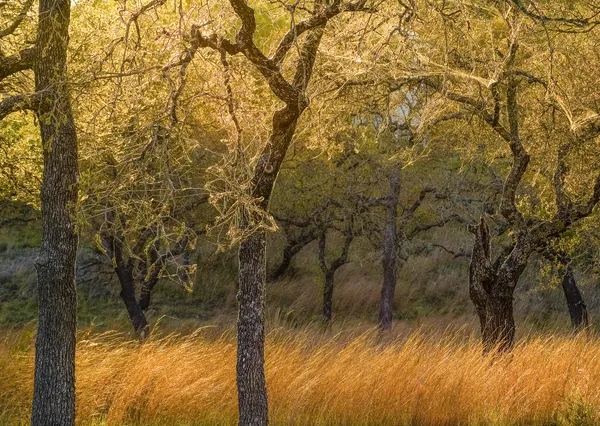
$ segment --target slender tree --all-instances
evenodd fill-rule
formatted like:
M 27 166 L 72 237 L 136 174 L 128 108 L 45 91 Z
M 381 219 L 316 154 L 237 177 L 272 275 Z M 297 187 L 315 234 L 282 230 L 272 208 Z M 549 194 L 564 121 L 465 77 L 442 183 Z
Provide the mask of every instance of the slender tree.
M 334 278 L 337 270 L 349 261 L 348 256 L 350 247 L 355 235 L 353 227 L 353 218 L 345 220 L 346 224 L 343 230 L 344 240 L 340 254 L 328 264 L 326 256 L 328 228 L 324 228 L 320 233 L 318 249 L 318 255 L 319 265 L 324 275 L 323 292 L 323 302 L 322 311 L 324 319 L 328 322 L 332 320 L 333 308 Z
M 255 41 L 257 34 L 257 22 L 254 9 L 244 0 L 229 0 L 231 7 L 241 24 L 233 41 L 219 34 L 204 34 L 202 27 L 194 25 L 190 33 L 191 46 L 180 62 L 183 74 L 198 50 L 202 48 L 210 48 L 218 53 L 224 68 L 229 68 L 228 57 L 242 54 L 271 90 L 269 96 L 274 95 L 282 106 L 273 113 L 268 137 L 251 168 L 248 194 L 253 201 L 242 206 L 240 226 L 242 233 L 238 254 L 239 264 L 238 316 L 237 327 L 238 349 L 237 358 L 237 378 L 239 417 L 239 425 L 266 425 L 268 421 L 268 407 L 264 368 L 264 316 L 266 269 L 266 230 L 260 224 L 265 217 L 261 212 L 268 212 L 271 195 L 278 174 L 297 127 L 299 119 L 309 104 L 307 91 L 326 25 L 335 16 L 348 11 L 365 11 L 366 0 L 351 2 L 315 0 L 307 17 L 299 21 L 292 20 L 291 28 L 283 35 L 271 56 L 267 56 Z M 230 114 L 234 111 L 230 85 L 227 80 L 229 98 L 228 107 Z M 286 9 L 292 13 L 299 12 L 297 3 Z M 295 56 L 290 65 L 286 60 L 293 50 Z

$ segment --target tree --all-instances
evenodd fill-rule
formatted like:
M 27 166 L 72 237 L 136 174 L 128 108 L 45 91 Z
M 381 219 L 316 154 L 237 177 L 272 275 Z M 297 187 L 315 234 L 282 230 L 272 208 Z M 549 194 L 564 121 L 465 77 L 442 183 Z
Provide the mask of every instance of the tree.
M 229 69 L 229 57 L 241 54 L 270 89 L 269 97 L 274 95 L 281 106 L 273 113 L 268 137 L 248 170 L 247 195 L 239 197 L 245 199 L 239 211 L 239 228 L 241 232 L 239 251 L 239 275 L 237 335 L 238 339 L 237 376 L 239 415 L 239 425 L 263 425 L 268 423 L 267 397 L 264 370 L 264 298 L 266 275 L 266 232 L 263 222 L 268 216 L 270 198 L 279 171 L 298 124 L 299 119 L 309 104 L 307 89 L 311 79 L 326 25 L 331 19 L 344 12 L 365 10 L 366 0 L 351 2 L 314 0 L 308 13 L 296 4 L 284 9 L 294 15 L 290 20 L 290 29 L 281 37 L 271 57 L 266 56 L 255 40 L 257 33 L 256 11 L 244 0 L 230 0 L 230 5 L 241 24 L 233 41 L 217 33 L 206 35 L 200 26 L 193 25 L 190 36 L 191 46 L 180 62 L 183 74 L 199 48 L 210 48 L 218 55 L 224 68 Z M 227 79 L 228 109 L 233 118 L 235 112 L 231 88 Z M 234 118 L 240 140 L 239 122 Z M 293 64 L 286 63 L 287 58 L 293 58 Z
M 40 0 L 35 55 L 31 64 L 35 75 L 35 94 L 29 96 L 29 103 L 35 98 L 44 152 L 44 170 L 41 188 L 42 242 L 40 253 L 37 261 L 39 318 L 36 346 L 34 392 L 31 425 L 65 425 L 74 424 L 75 410 L 75 373 L 74 368 L 76 321 L 75 265 L 78 243 L 75 222 L 78 189 L 77 138 L 71 106 L 67 75 L 67 52 L 71 2 L 67 0 Z
M 554 265 L 558 264 L 561 277 L 561 285 L 567 304 L 572 326 L 575 330 L 586 329 L 589 325 L 588 314 L 585 302 L 576 282 L 571 260 L 568 256 L 549 246 L 543 253 L 544 257 L 550 261 Z
M 102 0 L 97 2 L 79 2 L 74 9 L 76 21 L 71 53 L 73 74 L 79 87 L 83 88 L 77 97 L 76 112 L 81 129 L 80 138 L 82 142 L 79 223 L 83 236 L 113 270 L 120 286 L 120 295 L 136 334 L 144 339 L 150 330 L 147 314 L 153 291 L 159 280 L 172 280 L 191 292 L 195 265 L 193 255 L 198 233 L 203 232 L 202 223 L 210 222 L 214 217 L 213 210 L 202 209 L 209 199 L 202 188 L 206 181 L 206 168 L 214 163 L 215 141 L 224 136 L 205 127 L 199 119 L 205 111 L 186 104 L 186 112 L 171 110 L 170 100 L 176 85 L 164 66 L 171 58 L 172 51 L 180 45 L 176 28 L 181 22 L 179 12 L 162 8 L 166 2 L 162 0 L 152 0 L 143 4 L 127 4 L 118 12 L 111 1 Z M 114 39 L 98 43 L 97 33 L 116 34 Z
M 348 262 L 348 252 L 355 235 L 355 231 L 353 228 L 353 217 L 345 218 L 345 226 L 342 233 L 344 238 L 342 249 L 339 255 L 328 263 L 326 257 L 326 250 L 328 229 L 325 226 L 320 233 L 318 248 L 318 255 L 319 265 L 324 275 L 323 296 L 323 316 L 327 322 L 331 321 L 333 310 L 333 303 L 334 281 L 336 271 L 342 266 Z
M 552 69 L 521 49 L 522 44 L 534 51 L 545 51 L 547 41 L 554 49 L 559 41 L 561 51 L 565 52 L 572 47 L 577 35 L 560 33 L 546 41 L 536 38 L 536 24 L 504 4 L 493 6 L 478 4 L 488 12 L 484 15 L 469 6 L 455 15 L 451 23 L 446 14 L 458 4 L 445 4 L 437 9 L 442 28 L 447 29 L 448 42 L 455 46 L 453 52 L 440 61 L 445 54 L 443 50 L 432 52 L 427 60 L 422 61 L 422 68 L 403 81 L 417 81 L 440 94 L 432 104 L 438 110 L 428 119 L 448 130 L 452 125 L 447 122 L 478 120 L 485 130 L 470 129 L 478 146 L 483 137 L 503 142 L 508 149 L 499 157 L 509 156 L 510 163 L 503 162 L 505 178 L 502 184 L 502 195 L 497 212 L 506 223 L 509 242 L 504 246 L 494 247 L 486 214 L 482 215 L 477 225 L 471 227 L 475 240 L 471 259 L 469 279 L 470 295 L 480 320 L 483 342 L 487 350 L 496 347 L 505 350 L 512 348 L 514 340 L 513 293 L 531 255 L 544 249 L 549 242 L 556 240 L 576 223 L 592 214 L 600 198 L 600 179 L 593 170 L 583 171 L 580 163 L 574 168 L 574 160 L 591 155 L 595 148 L 591 142 L 600 134 L 593 98 L 583 76 L 577 84 L 573 84 L 575 77 L 570 71 L 572 64 L 552 60 Z M 456 43 L 467 27 L 471 28 L 476 49 Z M 576 93 L 580 101 L 577 107 L 564 105 L 563 98 L 565 92 Z M 486 32 L 481 25 L 496 25 L 496 39 L 485 42 Z M 582 64 L 591 59 L 589 50 L 581 49 L 581 55 L 572 59 Z M 447 70 L 442 78 L 430 77 L 442 62 Z M 423 28 L 423 42 L 432 43 L 445 35 L 427 35 Z M 534 170 L 545 177 L 542 183 L 529 178 Z M 575 109 L 593 112 L 586 117 L 577 117 Z M 535 199 L 541 201 L 541 209 L 532 203 Z M 436 31 L 435 25 L 429 22 L 429 31 Z M 495 156 L 502 151 L 489 147 Z M 555 159 L 551 164 L 547 158 Z
M 78 185 L 77 138 L 70 100 L 67 73 L 67 52 L 71 2 L 67 0 L 40 0 L 36 39 L 34 47 L 26 47 L 0 58 L 0 81 L 32 69 L 35 77 L 34 92 L 27 91 L 5 98 L 0 102 L 0 119 L 15 111 L 32 110 L 38 115 L 43 152 L 44 171 L 41 186 L 42 245 L 37 262 L 39 318 L 36 346 L 34 392 L 31 421 L 32 425 L 69 425 L 75 422 L 75 348 L 76 314 L 75 265 L 78 240 L 75 219 Z M 26 0 L 7 27 L 0 30 L 0 41 L 12 37 L 25 43 L 26 33 L 20 32 L 29 21 L 28 13 L 34 1 Z
M 150 143 L 142 130 L 134 132 L 135 136 L 124 157 L 115 155 L 110 161 L 104 158 L 97 163 L 92 163 L 88 171 L 94 177 L 85 184 L 86 196 L 82 210 L 85 215 L 85 228 L 90 239 L 95 239 L 97 249 L 106 255 L 118 279 L 121 288 L 120 295 L 126 308 L 135 332 L 143 339 L 147 337 L 150 329 L 145 313 L 149 307 L 153 289 L 161 278 L 174 281 L 191 291 L 191 278 L 195 269 L 195 263 L 189 262 L 189 253 L 195 251 L 198 223 L 202 218 L 201 207 L 207 203 L 207 195 L 190 189 L 202 186 L 202 173 L 198 173 L 197 162 L 192 159 L 194 150 L 177 138 L 150 136 Z M 143 153 L 132 160 L 129 156 L 139 151 Z

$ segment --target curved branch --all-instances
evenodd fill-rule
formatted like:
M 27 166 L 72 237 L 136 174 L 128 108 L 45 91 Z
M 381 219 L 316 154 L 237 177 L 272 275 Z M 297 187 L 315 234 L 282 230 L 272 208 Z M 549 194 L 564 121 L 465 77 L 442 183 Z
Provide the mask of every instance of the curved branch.
M 23 94 L 11 96 L 0 101 L 0 120 L 13 113 L 27 110 L 36 111 L 41 101 L 41 94 L 39 93 Z

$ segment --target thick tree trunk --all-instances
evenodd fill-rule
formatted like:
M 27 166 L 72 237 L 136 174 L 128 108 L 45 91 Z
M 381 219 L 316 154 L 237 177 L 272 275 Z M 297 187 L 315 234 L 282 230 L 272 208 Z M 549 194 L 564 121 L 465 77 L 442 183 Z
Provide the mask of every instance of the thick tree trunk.
M 396 245 L 397 235 L 397 210 L 400 192 L 400 166 L 394 168 L 389 178 L 390 184 L 390 193 L 385 205 L 386 209 L 386 218 L 384 230 L 383 247 L 383 281 L 380 300 L 379 313 L 379 327 L 383 330 L 387 330 L 391 328 L 393 315 L 393 305 L 395 290 L 397 279 L 397 270 L 396 266 L 397 258 L 397 249 Z
M 66 63 L 71 0 L 40 0 L 38 31 L 36 46 L 37 52 L 34 65 L 36 91 L 44 93 L 38 112 L 44 154 L 44 170 L 41 190 L 42 236 L 41 250 L 36 265 L 38 280 L 39 321 L 36 342 L 34 388 L 31 423 L 35 426 L 54 426 L 73 425 L 75 420 L 75 370 L 76 308 L 75 265 L 78 242 L 75 223 L 78 183 L 78 159 L 76 131 L 69 98 Z
M 241 242 L 239 251 L 238 334 L 237 375 L 239 426 L 266 426 L 268 422 L 268 407 L 264 368 L 264 315 L 266 276 L 266 236 L 264 230 L 260 230 Z M 306 37 L 300 49 L 293 86 L 283 87 L 277 79 L 270 78 L 270 86 L 277 96 L 286 103 L 285 107 L 275 112 L 273 116 L 271 135 L 257 160 L 252 181 L 252 196 L 260 202 L 260 206 L 263 210 L 268 211 L 270 199 L 277 176 L 294 134 L 298 119 L 309 103 L 303 93 L 310 79 L 324 27 L 316 27 Z M 242 30 L 238 35 L 238 40 L 243 41 L 244 37 L 252 38 L 256 26 L 253 15 L 253 9 L 238 7 L 235 12 L 245 21 Z M 262 69 L 263 75 L 271 70 Z M 247 55 L 254 55 L 253 51 L 249 50 Z
M 578 288 L 574 276 L 572 268 L 568 265 L 562 281 L 562 286 L 566 299 L 572 325 L 576 329 L 586 328 L 588 325 L 588 318 L 587 309 L 581 293 Z
M 514 344 L 515 326 L 513 311 L 513 294 L 518 280 L 525 267 L 527 256 L 518 256 L 510 257 L 503 262 L 496 262 L 493 266 L 490 261 L 490 236 L 489 229 L 482 217 L 480 224 L 471 230 L 475 235 L 475 241 L 469 269 L 469 293 L 480 321 L 482 341 L 486 352 L 497 347 L 500 351 L 510 350 Z M 511 253 L 517 253 L 519 249 L 515 247 Z
M 323 298 L 323 315 L 326 321 L 331 321 L 332 317 L 332 305 L 333 301 L 334 281 L 334 272 L 326 272 L 325 275 L 324 287 Z
M 239 426 L 266 426 L 268 422 L 268 405 L 264 367 L 264 346 L 266 271 L 266 233 L 262 228 L 241 242 L 238 254 L 239 273 L 237 335 L 237 364 L 236 379 L 238 395 Z M 260 207 L 268 212 L 270 198 L 278 173 L 294 133 L 299 115 L 303 110 L 287 106 L 273 114 L 273 132 L 257 163 L 254 173 L 252 196 L 261 200 Z
M 515 326 L 513 311 L 513 301 L 512 290 L 515 286 L 508 286 L 499 284 L 504 281 L 501 277 L 495 276 L 492 282 L 473 281 L 475 275 L 471 274 L 470 291 L 470 296 L 479 318 L 481 330 L 482 341 L 486 351 L 498 347 L 501 351 L 510 350 L 514 344 Z M 483 294 L 475 289 L 477 288 L 486 289 Z
M 482 339 L 484 346 L 488 351 L 497 347 L 501 351 L 506 351 L 511 349 L 514 345 L 515 329 L 515 325 L 513 311 L 513 299 L 512 294 L 492 294 L 488 299 L 485 308 L 485 325 L 482 329 Z
M 239 418 L 239 426 L 265 426 L 268 422 L 268 406 L 264 368 L 264 320 L 266 269 L 266 236 L 264 231 L 259 231 L 248 238 L 240 244 L 239 253 L 239 276 L 237 333 L 238 343 L 237 366 L 237 375 Z

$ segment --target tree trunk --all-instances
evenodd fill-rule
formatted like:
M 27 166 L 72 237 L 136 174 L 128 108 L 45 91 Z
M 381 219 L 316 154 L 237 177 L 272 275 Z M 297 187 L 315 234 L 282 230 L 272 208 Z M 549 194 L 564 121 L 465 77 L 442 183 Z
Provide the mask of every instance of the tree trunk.
M 237 328 L 238 334 L 237 375 L 239 426 L 266 426 L 268 422 L 268 405 L 264 369 L 264 315 L 266 276 L 266 232 L 261 229 L 241 242 L 239 252 L 239 267 L 238 316 Z M 273 114 L 272 132 L 255 165 L 252 183 L 252 196 L 256 199 L 263 210 L 268 211 L 270 199 L 277 176 L 294 134 L 298 119 L 308 104 L 303 92 L 310 78 L 324 27 L 320 26 L 309 32 L 301 48 L 292 87 L 283 89 L 275 80 L 270 81 L 270 86 L 287 105 Z M 253 9 L 247 9 L 245 28 L 255 28 Z
M 122 298 L 135 331 L 140 337 L 143 340 L 149 335 L 149 326 L 144 313 L 136 298 L 135 289 L 135 284 L 132 271 L 125 265 L 118 264 L 117 268 L 115 270 L 119 279 L 121 287 L 120 297 Z
M 158 282 L 158 273 L 154 274 L 154 272 L 149 278 L 142 283 L 141 292 L 139 301 L 139 305 L 142 311 L 148 310 L 150 303 L 153 289 Z
M 293 247 L 292 245 L 287 245 L 283 251 L 283 255 L 282 260 L 280 264 L 271 277 L 272 280 L 276 280 L 284 274 L 290 266 L 293 255 L 292 251 Z
M 562 281 L 562 286 L 566 299 L 572 325 L 575 329 L 579 329 L 588 327 L 588 318 L 587 309 L 581 293 L 578 288 L 575 280 L 572 268 L 568 265 Z
M 239 426 L 263 426 L 268 424 L 268 406 L 264 368 L 264 320 L 266 269 L 266 232 L 261 230 L 249 237 L 240 244 L 239 253 L 239 277 L 237 334 L 238 342 L 237 367 L 237 376 L 239 419 Z
M 71 0 L 40 0 L 38 30 L 36 45 L 37 54 L 34 62 L 35 90 L 43 93 L 38 112 L 44 155 L 44 169 L 41 190 L 42 232 L 41 249 L 36 264 L 38 282 L 39 320 L 36 341 L 34 387 L 31 422 L 35 426 L 50 425 L 54 426 L 73 425 L 75 420 L 75 367 L 76 313 L 75 263 L 78 243 L 75 223 L 78 183 L 78 156 L 76 131 L 69 96 L 66 64 Z
M 512 289 L 515 286 L 508 286 L 501 284 L 504 280 L 500 276 L 495 276 L 493 280 L 486 282 L 481 281 L 477 282 L 473 281 L 476 275 L 471 274 L 470 291 L 470 296 L 479 318 L 481 330 L 482 342 L 487 352 L 497 346 L 501 351 L 510 350 L 514 344 L 515 326 L 513 311 L 513 302 Z M 477 288 L 485 289 L 483 293 L 477 290 Z
M 501 351 L 508 351 L 514 346 L 515 326 L 513 311 L 513 299 L 512 294 L 499 294 L 497 293 L 489 296 L 485 308 L 485 325 L 482 329 L 482 340 L 485 348 L 488 351 L 497 347 Z
M 325 274 L 324 290 L 323 297 L 323 316 L 327 322 L 331 321 L 332 317 L 332 306 L 334 286 L 334 277 L 335 271 L 331 272 L 327 271 Z
M 396 246 L 396 208 L 394 208 L 392 213 L 392 209 L 388 209 L 388 216 L 385 224 L 383 246 L 383 281 L 381 293 L 379 315 L 379 327 L 383 330 L 390 329 L 392 324 L 394 296 L 397 278 L 397 274 L 396 263 L 397 259 Z
M 479 225 L 470 230 L 476 235 L 469 270 L 469 293 L 480 321 L 482 341 L 486 352 L 497 347 L 500 351 L 510 350 L 514 344 L 515 326 L 513 311 L 513 294 L 518 280 L 526 264 L 527 256 L 518 256 L 510 257 L 503 262 L 495 262 L 493 266 L 490 261 L 490 230 L 482 217 Z M 515 246 L 510 254 L 522 252 Z
M 266 426 L 268 422 L 268 405 L 264 366 L 264 346 L 266 271 L 266 233 L 262 228 L 241 241 L 238 254 L 239 272 L 237 335 L 237 364 L 236 379 L 238 395 L 239 426 Z M 286 106 L 273 115 L 273 132 L 258 160 L 254 171 L 252 196 L 260 201 L 259 205 L 263 210 L 268 211 L 270 198 L 280 168 L 294 133 L 298 118 L 302 111 L 295 106 Z
M 473 272 L 474 264 L 473 259 L 470 264 L 469 285 L 469 295 L 474 307 L 480 323 L 480 329 L 482 333 L 486 326 L 487 320 L 486 312 L 487 296 L 483 289 L 487 287 L 490 288 L 491 286 L 483 282 L 482 278 Z
M 135 331 L 143 341 L 149 335 L 149 327 L 144 313 L 140 306 L 136 297 L 133 260 L 131 259 L 126 260 L 124 256 L 123 235 L 108 235 L 103 237 L 107 251 L 110 255 L 121 287 L 120 296 L 122 298 Z
M 383 242 L 383 281 L 380 300 L 379 313 L 379 327 L 383 330 L 387 330 L 391 328 L 393 315 L 393 305 L 395 290 L 397 279 L 397 270 L 396 266 L 397 258 L 397 249 L 396 245 L 397 233 L 397 206 L 399 201 L 400 189 L 400 166 L 394 168 L 390 176 L 390 194 L 386 203 L 386 217 Z

